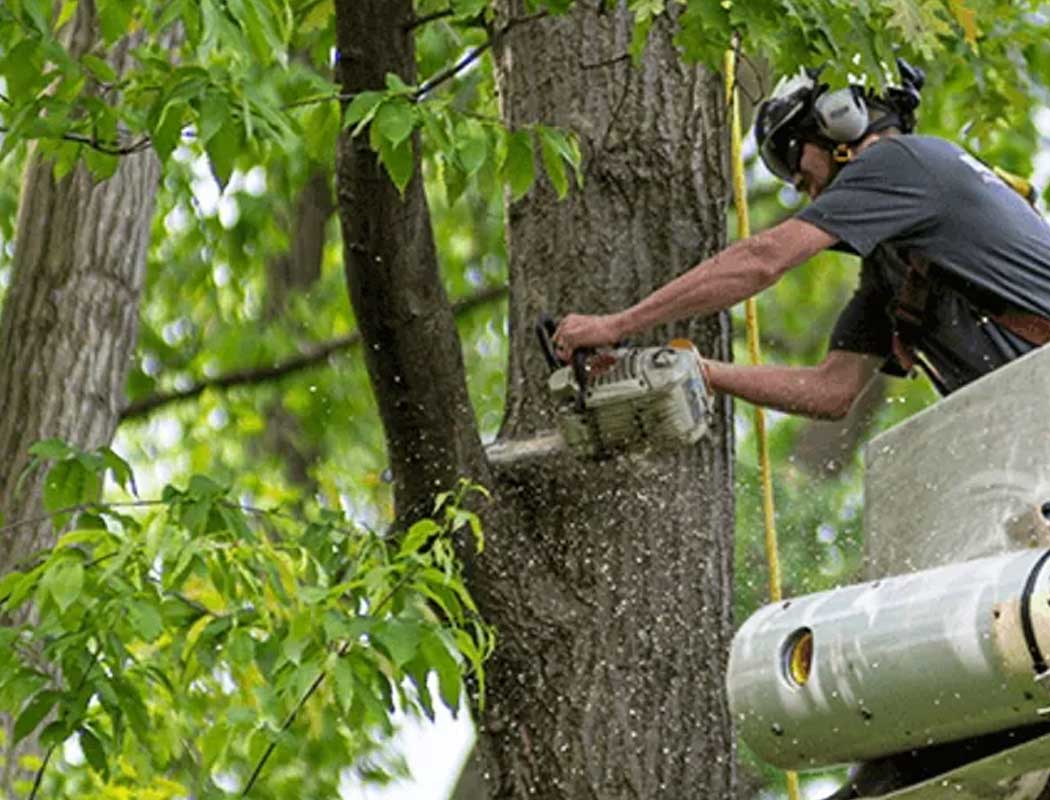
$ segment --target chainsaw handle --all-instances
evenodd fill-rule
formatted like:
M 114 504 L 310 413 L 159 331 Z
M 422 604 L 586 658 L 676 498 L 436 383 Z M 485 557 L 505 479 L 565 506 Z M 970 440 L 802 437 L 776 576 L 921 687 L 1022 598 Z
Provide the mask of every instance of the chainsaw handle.
M 592 354 L 592 350 L 585 348 L 574 350 L 571 360 L 571 364 L 577 387 L 576 405 L 576 410 L 581 413 L 585 410 L 585 400 L 588 383 L 588 368 L 587 364 L 589 356 Z
M 541 349 L 549 368 L 553 371 L 565 364 L 557 356 L 553 340 L 553 336 L 557 328 L 557 324 L 554 319 L 544 313 L 538 319 L 534 327 Z

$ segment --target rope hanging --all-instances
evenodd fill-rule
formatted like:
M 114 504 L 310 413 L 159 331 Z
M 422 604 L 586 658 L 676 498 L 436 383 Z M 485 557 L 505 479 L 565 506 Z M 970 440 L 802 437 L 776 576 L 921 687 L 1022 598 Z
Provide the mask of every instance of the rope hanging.
M 730 108 L 732 185 L 738 225 L 738 239 L 750 237 L 750 228 L 742 147 L 742 131 L 739 93 L 736 80 L 737 52 L 740 46 L 739 35 L 734 35 L 733 46 L 726 51 L 725 60 L 726 95 Z M 769 571 L 769 593 L 772 603 L 782 599 L 781 571 L 779 561 L 771 469 L 765 411 L 761 406 L 754 406 L 754 417 L 762 491 L 762 499 L 765 527 L 765 548 Z M 751 363 L 756 366 L 761 362 L 756 298 L 749 298 L 745 304 L 748 350 Z M 800 800 L 800 787 L 797 773 L 789 771 L 785 773 L 789 800 Z

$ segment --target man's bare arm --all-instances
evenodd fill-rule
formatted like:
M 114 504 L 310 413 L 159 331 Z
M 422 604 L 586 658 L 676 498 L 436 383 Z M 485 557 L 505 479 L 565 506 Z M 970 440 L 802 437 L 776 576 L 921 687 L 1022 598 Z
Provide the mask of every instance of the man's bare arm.
M 790 219 L 773 228 L 733 244 L 672 281 L 637 304 L 621 313 L 622 336 L 688 316 L 711 313 L 727 308 L 758 293 L 777 282 L 784 273 L 835 243 L 837 239 L 816 226 L 796 219 Z
M 820 419 L 839 419 L 845 416 L 855 400 L 873 377 L 883 360 L 875 356 L 840 350 L 831 350 L 822 363 L 814 367 L 750 366 L 713 361 L 704 361 L 712 388 L 717 391 L 727 393 L 757 405 Z
M 555 337 L 563 356 L 578 347 L 610 344 L 631 334 L 688 316 L 719 311 L 756 294 L 776 282 L 785 272 L 837 242 L 836 238 L 817 227 L 798 219 L 789 219 L 773 228 L 733 244 L 662 287 L 635 305 L 617 314 L 592 316 L 570 314 L 563 319 Z

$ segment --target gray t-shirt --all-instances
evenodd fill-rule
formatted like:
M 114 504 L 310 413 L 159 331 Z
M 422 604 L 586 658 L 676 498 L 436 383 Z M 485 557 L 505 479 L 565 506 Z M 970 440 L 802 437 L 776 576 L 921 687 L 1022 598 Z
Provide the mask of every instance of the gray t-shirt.
M 929 315 L 918 345 L 942 377 L 941 391 L 951 391 L 1030 350 L 1033 346 L 987 318 L 987 314 L 1015 308 L 1050 318 L 1050 226 L 1030 205 L 987 167 L 954 144 L 934 137 L 905 135 L 882 138 L 841 169 L 832 184 L 796 216 L 835 236 L 865 259 L 859 289 L 837 322 L 831 347 L 891 357 L 893 321 L 888 310 L 903 278 L 904 254 L 914 249 L 936 265 Z

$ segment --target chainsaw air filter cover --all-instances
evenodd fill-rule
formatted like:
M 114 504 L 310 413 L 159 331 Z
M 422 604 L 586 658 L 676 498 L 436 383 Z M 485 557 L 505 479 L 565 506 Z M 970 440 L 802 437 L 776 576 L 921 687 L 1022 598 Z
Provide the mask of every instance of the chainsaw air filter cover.
M 614 363 L 605 370 L 590 372 L 582 396 L 572 367 L 559 368 L 549 377 L 549 389 L 556 404 L 559 429 L 569 449 L 579 457 L 601 458 L 619 451 L 645 449 L 671 449 L 696 442 L 708 428 L 711 404 L 695 350 L 654 347 L 616 349 L 602 355 L 614 357 Z

